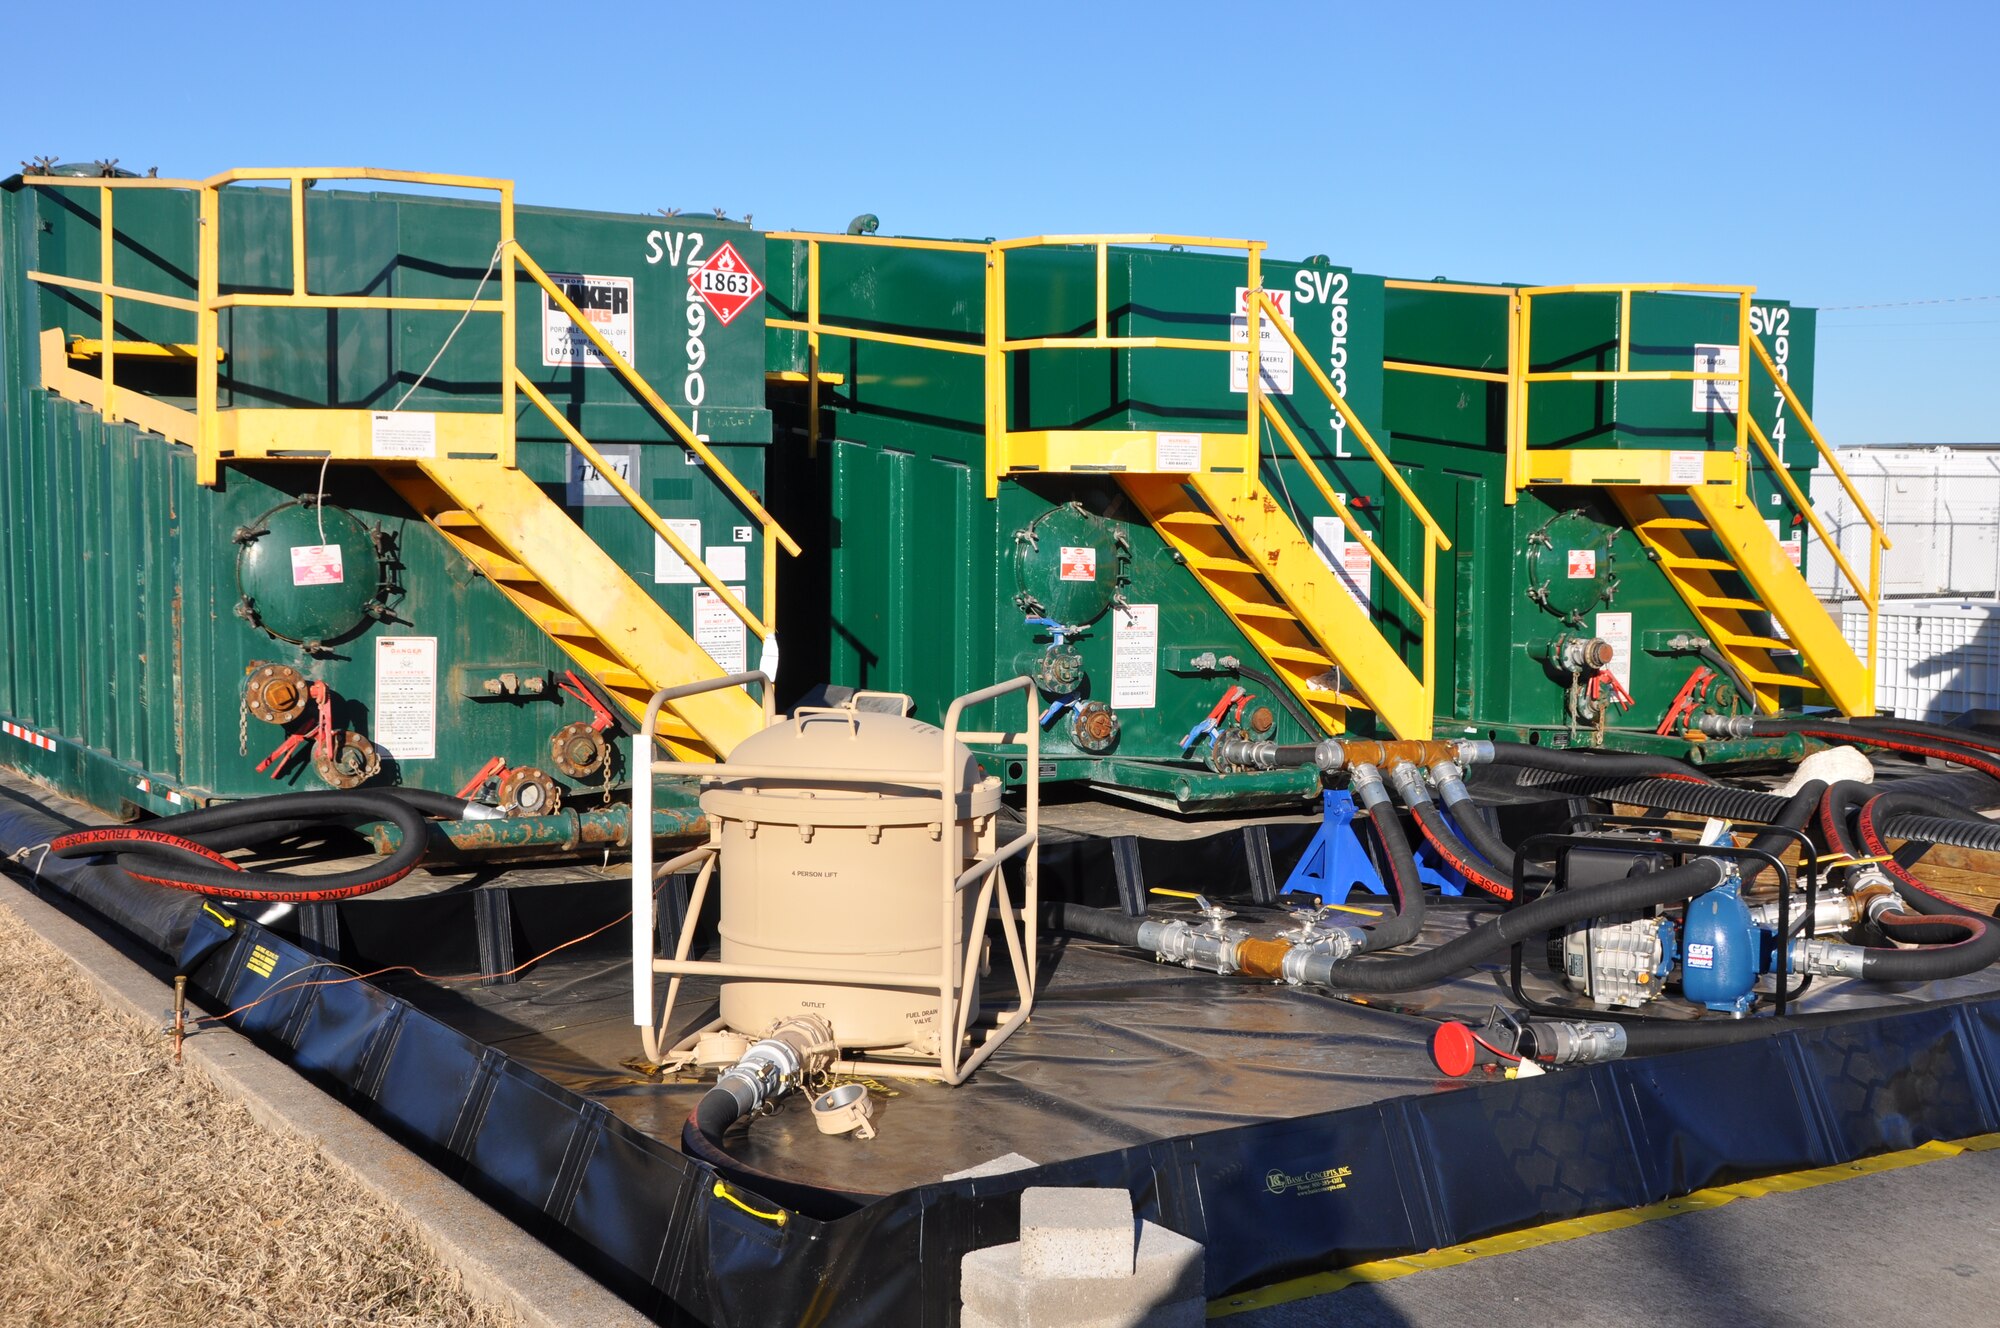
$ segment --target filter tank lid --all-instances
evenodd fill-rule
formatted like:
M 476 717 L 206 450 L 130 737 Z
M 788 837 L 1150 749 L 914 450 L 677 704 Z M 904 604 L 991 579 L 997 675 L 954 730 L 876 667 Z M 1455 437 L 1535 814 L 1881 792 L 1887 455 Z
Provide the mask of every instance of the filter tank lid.
M 865 777 L 871 772 L 918 774 L 943 771 L 945 754 L 943 729 L 897 714 L 844 708 L 800 707 L 792 716 L 743 740 L 732 750 L 720 773 L 726 778 L 729 765 L 785 768 L 797 771 L 807 781 L 817 772 L 848 778 Z M 960 776 L 960 788 L 971 790 L 987 779 L 972 752 L 961 743 L 953 742 L 951 758 Z M 768 785 L 775 781 L 761 775 L 748 781 Z

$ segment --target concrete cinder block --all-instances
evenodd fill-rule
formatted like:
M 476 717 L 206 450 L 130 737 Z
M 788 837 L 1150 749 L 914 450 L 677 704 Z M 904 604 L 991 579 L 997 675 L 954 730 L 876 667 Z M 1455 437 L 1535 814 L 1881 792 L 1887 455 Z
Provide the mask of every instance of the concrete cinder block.
M 944 1175 L 941 1179 L 945 1181 L 979 1178 L 1010 1173 L 1033 1168 L 1041 1164 L 1014 1152 L 1009 1152 L 966 1169 Z
M 1130 1195 L 1122 1189 L 1071 1187 L 1029 1187 L 1020 1195 L 1020 1273 L 1029 1278 L 1102 1278 L 1131 1276 L 1134 1265 L 1136 1233 Z
M 1138 1318 L 1080 1322 L 1066 1317 L 1040 1321 L 1047 1328 L 1202 1328 L 1206 1318 L 1206 1302 L 1198 1297 L 1142 1313 Z M 959 1328 L 1010 1328 L 965 1307 L 960 1313 Z
M 961 1264 L 961 1298 L 968 1324 L 991 1324 L 1004 1328 L 1122 1328 L 1200 1322 L 1205 1312 L 1202 1245 L 1167 1229 L 1146 1221 L 1140 1225 L 1134 1269 L 1130 1276 L 1038 1278 L 1025 1274 L 1019 1242 L 968 1252 Z M 1192 1319 L 1187 1317 L 1187 1305 L 1195 1307 Z

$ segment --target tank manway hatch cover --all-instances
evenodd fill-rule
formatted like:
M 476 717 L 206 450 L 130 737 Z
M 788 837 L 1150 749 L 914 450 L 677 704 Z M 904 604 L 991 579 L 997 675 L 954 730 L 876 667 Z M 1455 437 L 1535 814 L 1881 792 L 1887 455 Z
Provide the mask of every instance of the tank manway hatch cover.
M 1528 597 L 1570 625 L 1581 625 L 1590 612 L 1613 601 L 1618 584 L 1615 568 L 1615 549 L 1620 529 L 1596 521 L 1580 508 L 1557 514 L 1528 536 L 1525 562 Z
M 1071 629 L 1097 620 L 1113 603 L 1128 573 L 1129 545 L 1121 525 L 1090 512 L 1075 502 L 1049 509 L 1013 536 L 1018 605 L 1028 616 L 1046 618 Z
M 238 615 L 278 639 L 311 648 L 352 635 L 382 611 L 383 570 L 375 533 L 344 508 L 296 500 L 273 509 L 233 533 L 237 545 Z

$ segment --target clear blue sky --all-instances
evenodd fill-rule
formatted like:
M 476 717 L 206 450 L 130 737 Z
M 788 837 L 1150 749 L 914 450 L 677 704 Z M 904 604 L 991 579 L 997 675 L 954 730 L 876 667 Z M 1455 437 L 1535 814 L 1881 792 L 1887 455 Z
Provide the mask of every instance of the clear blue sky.
M 1279 257 L 1321 252 L 1365 271 L 1507 280 L 1682 280 L 1756 283 L 1766 294 L 1830 308 L 1820 327 L 1818 416 L 1836 443 L 2000 441 L 2000 408 L 1988 386 L 2000 357 L 2000 298 L 2000 267 L 2000 11 L 1990 4 L 1446 4 L 1424 5 L 763 3 L 754 5 L 374 4 L 25 5 L 9 17 L 10 71 L 0 88 L 5 157 L 100 158 L 183 176 L 254 164 L 365 164 L 512 175 L 525 202 L 642 211 L 661 206 L 751 212 L 760 226 L 839 227 L 859 211 L 879 213 L 885 232 L 983 236 L 1083 230 L 1172 230 L 1262 237 Z M 124 62 L 131 79 L 105 96 L 84 71 L 95 57 Z M 1847 311 L 1832 307 L 1944 299 L 1964 302 Z

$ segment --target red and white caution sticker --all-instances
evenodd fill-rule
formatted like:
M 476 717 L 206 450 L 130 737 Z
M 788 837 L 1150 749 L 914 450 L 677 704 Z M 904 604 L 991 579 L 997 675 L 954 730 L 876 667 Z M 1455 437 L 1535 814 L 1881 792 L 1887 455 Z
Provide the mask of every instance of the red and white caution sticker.
M 32 746 L 43 750 L 54 751 L 57 746 L 55 740 L 11 722 L 0 722 L 0 730 L 9 736 L 28 743 Z

